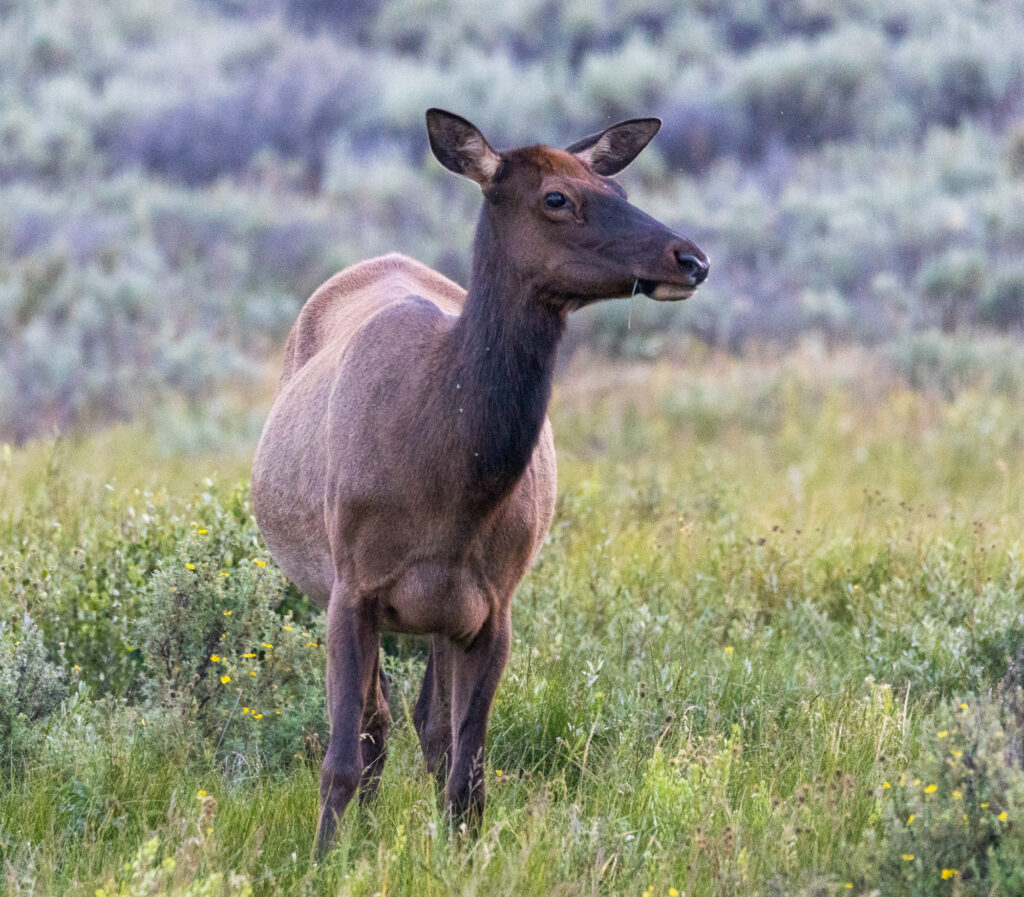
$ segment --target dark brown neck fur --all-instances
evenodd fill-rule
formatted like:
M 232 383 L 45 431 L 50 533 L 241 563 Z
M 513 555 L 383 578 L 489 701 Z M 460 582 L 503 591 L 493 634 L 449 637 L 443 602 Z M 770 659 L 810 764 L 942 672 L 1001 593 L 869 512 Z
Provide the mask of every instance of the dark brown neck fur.
M 448 433 L 447 446 L 457 466 L 463 458 L 468 466 L 467 496 L 472 502 L 498 502 L 513 488 L 527 468 L 546 416 L 557 346 L 565 327 L 565 314 L 531 293 L 531 287 L 518 276 L 495 233 L 490 217 L 494 210 L 485 204 L 477 227 L 471 278 L 463 312 L 443 346 L 449 360 L 443 390 L 456 407 L 454 415 L 444 418 L 457 421 Z

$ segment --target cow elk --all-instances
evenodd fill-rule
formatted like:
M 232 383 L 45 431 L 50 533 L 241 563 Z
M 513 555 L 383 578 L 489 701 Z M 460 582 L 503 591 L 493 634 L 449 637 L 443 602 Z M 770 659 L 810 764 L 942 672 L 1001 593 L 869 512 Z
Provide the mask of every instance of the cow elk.
M 387 681 L 380 667 L 379 633 L 385 630 L 431 637 L 425 676 L 413 716 L 423 753 L 457 825 L 478 829 L 484 807 L 483 754 L 489 712 L 509 653 L 511 596 L 545 538 L 553 513 L 556 488 L 555 454 L 547 412 L 557 347 L 569 312 L 597 301 L 641 292 L 657 300 L 685 300 L 708 274 L 708 259 L 698 247 L 633 206 L 612 176 L 627 166 L 658 132 L 660 120 L 647 118 L 625 121 L 561 150 L 537 145 L 498 153 L 471 122 L 433 108 L 426 115 L 430 146 L 441 165 L 478 183 L 483 193 L 468 291 L 413 259 L 395 253 L 356 264 L 331 277 L 308 299 L 288 337 L 280 383 L 254 459 L 253 496 L 256 518 L 270 553 L 294 584 L 326 612 L 326 680 L 330 735 L 322 767 L 317 848 L 322 855 L 356 790 L 364 800 L 375 793 L 384 764 L 390 719 Z

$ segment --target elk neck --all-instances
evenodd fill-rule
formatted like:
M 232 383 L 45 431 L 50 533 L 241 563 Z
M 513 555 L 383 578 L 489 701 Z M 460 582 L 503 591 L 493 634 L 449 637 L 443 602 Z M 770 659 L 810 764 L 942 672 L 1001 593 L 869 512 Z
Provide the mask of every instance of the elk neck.
M 485 201 L 476 232 L 471 278 L 462 313 L 450 332 L 443 349 L 447 355 L 446 374 L 442 379 L 444 394 L 454 405 L 446 419 L 455 421 L 446 438 L 451 460 L 463 470 L 469 500 L 487 505 L 502 500 L 525 473 L 546 417 L 558 343 L 565 329 L 566 315 L 543 294 L 543 288 L 519 274 L 489 218 L 493 212 Z

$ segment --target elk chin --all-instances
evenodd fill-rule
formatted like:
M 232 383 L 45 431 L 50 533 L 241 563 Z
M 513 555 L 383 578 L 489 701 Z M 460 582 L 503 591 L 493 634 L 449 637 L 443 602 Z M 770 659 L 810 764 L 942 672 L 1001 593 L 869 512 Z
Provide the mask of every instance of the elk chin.
M 684 301 L 692 296 L 697 287 L 645 280 L 639 280 L 640 291 L 645 295 L 657 301 L 669 302 Z

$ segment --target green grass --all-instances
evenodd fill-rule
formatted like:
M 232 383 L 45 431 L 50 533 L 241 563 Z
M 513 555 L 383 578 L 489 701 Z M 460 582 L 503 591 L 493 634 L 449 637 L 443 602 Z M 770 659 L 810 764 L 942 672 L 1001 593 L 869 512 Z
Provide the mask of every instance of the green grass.
M 492 715 L 487 764 L 488 808 L 481 840 L 461 844 L 439 812 L 409 718 L 424 666 L 421 643 L 387 639 L 395 725 L 379 802 L 345 817 L 336 849 L 321 868 L 311 864 L 319 759 L 324 741 L 322 679 L 285 676 L 316 653 L 321 623 L 262 561 L 244 487 L 249 445 L 205 459 L 162 458 L 146 435 L 127 429 L 84 441 L 14 450 L 0 461 L 0 616 L 11 624 L 0 639 L 0 704 L 30 700 L 3 673 L 17 665 L 19 621 L 28 612 L 63 691 L 32 718 L 0 715 L 12 735 L 0 779 L 0 889 L 11 895 L 303 894 L 424 895 L 672 894 L 700 895 L 1013 893 L 1022 887 L 1024 802 L 1020 647 L 1024 633 L 1024 419 L 1014 386 L 981 383 L 946 394 L 912 391 L 865 352 L 826 356 L 807 351 L 763 363 L 701 358 L 685 365 L 625 368 L 576 363 L 562 376 L 553 411 L 560 466 L 560 500 L 549 543 L 517 594 L 512 655 Z M 228 607 L 249 608 L 255 629 L 226 632 L 224 668 L 196 668 L 193 694 L 211 695 L 202 708 L 173 686 L 187 662 L 206 659 L 187 640 Z M 294 624 L 303 635 L 245 660 L 245 646 L 273 627 Z M 179 654 L 160 667 L 159 635 L 181 633 Z M 283 597 L 294 619 L 267 623 L 265 602 Z M 248 699 L 284 710 L 257 720 L 236 710 Z M 192 601 L 179 621 L 169 618 L 166 599 Z M 218 677 L 230 665 L 231 682 L 219 690 Z

